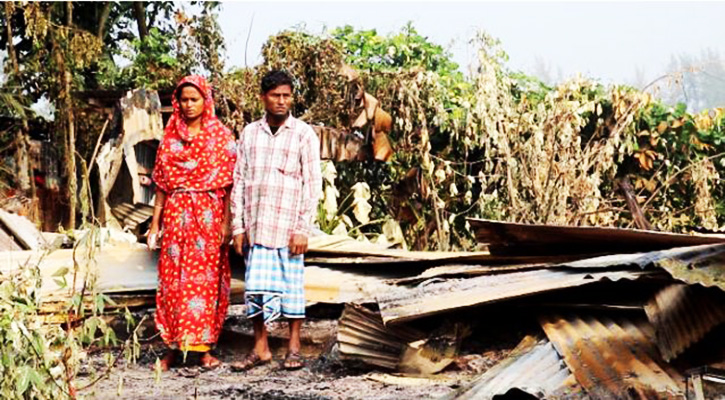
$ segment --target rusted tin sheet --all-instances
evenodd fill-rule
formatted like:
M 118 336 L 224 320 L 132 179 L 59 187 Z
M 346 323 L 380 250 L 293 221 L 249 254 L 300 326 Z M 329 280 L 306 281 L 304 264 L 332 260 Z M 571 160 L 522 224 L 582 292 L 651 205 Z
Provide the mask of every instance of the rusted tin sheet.
M 130 231 L 136 231 L 138 225 L 152 218 L 154 209 L 151 205 L 141 203 L 135 204 L 127 203 L 123 203 L 113 207 L 111 211 L 114 217 L 116 217 L 121 224 Z M 144 232 L 139 232 L 140 234 Z
M 581 259 L 583 257 L 564 254 L 540 255 L 492 255 L 488 251 L 470 252 L 452 252 L 412 251 L 400 249 L 391 249 L 384 245 L 361 242 L 347 236 L 325 234 L 310 237 L 305 260 L 310 263 L 317 265 L 341 265 L 388 266 L 392 264 L 400 266 L 410 264 L 430 267 L 435 265 L 456 264 L 515 265 L 541 263 L 547 263 L 552 264 Z
M 444 278 L 467 277 L 523 271 L 530 270 L 539 270 L 549 265 L 542 264 L 500 265 L 493 266 L 489 265 L 462 265 L 455 264 L 432 267 L 415 276 L 408 276 L 388 281 L 389 283 L 397 285 L 410 285 L 426 281 L 432 278 Z
M 654 343 L 652 327 L 646 319 L 615 319 L 591 315 L 553 315 L 540 318 L 541 325 L 547 336 L 581 385 L 592 399 L 682 399 L 684 395 L 683 378 L 661 358 Z
M 617 228 L 560 226 L 523 224 L 477 219 L 468 219 L 478 242 L 488 244 L 492 254 L 502 254 L 519 253 L 525 250 L 530 254 L 582 254 L 638 252 L 665 249 L 675 247 L 691 246 L 708 244 L 725 243 L 725 237 L 707 236 L 700 236 Z
M 425 338 L 424 334 L 410 329 L 385 327 L 379 314 L 357 305 L 347 304 L 339 321 L 337 338 L 341 359 L 361 361 L 365 363 L 393 370 L 398 367 L 407 344 Z
M 671 249 L 644 253 L 610 255 L 563 263 L 558 265 L 575 268 L 604 268 L 634 266 L 639 266 L 640 268 L 655 267 L 663 268 L 674 278 L 689 284 L 698 284 L 708 287 L 716 286 L 725 291 L 725 244 L 716 244 L 675 248 Z
M 557 352 L 551 342 L 545 337 L 526 336 L 507 358 L 491 368 L 465 388 L 445 398 L 445 400 L 485 400 L 492 399 L 496 396 L 502 396 L 515 389 L 540 399 L 588 399 L 588 396 Z
M 328 258 L 341 257 L 348 259 L 355 257 L 370 257 L 376 262 L 384 261 L 386 258 L 392 261 L 399 260 L 408 260 L 412 261 L 425 260 L 464 260 L 481 256 L 488 256 L 489 252 L 443 252 L 413 251 L 398 249 L 390 249 L 386 246 L 378 244 L 360 242 L 347 236 L 337 235 L 321 235 L 310 237 L 307 256 L 312 257 L 324 257 Z M 358 262 L 363 263 L 364 259 L 358 260 Z
M 673 284 L 659 291 L 648 303 L 645 308 L 649 321 L 653 325 L 656 336 L 656 343 L 665 361 L 669 361 L 675 358 L 690 346 L 700 340 L 715 327 L 725 322 L 725 296 L 721 293 L 699 287 L 682 284 Z
M 375 295 L 389 290 L 392 286 L 385 283 L 389 276 L 380 276 L 367 274 L 363 271 L 347 270 L 339 270 L 320 266 L 308 265 L 305 269 L 305 295 L 307 303 L 328 303 L 332 304 L 355 303 L 375 303 Z
M 582 271 L 546 268 L 537 270 L 507 273 L 462 279 L 443 280 L 434 278 L 414 287 L 396 287 L 377 295 L 377 300 L 385 323 L 396 323 L 465 307 L 478 305 L 560 289 L 585 285 L 605 279 L 614 281 L 622 279 L 632 280 L 645 276 L 652 275 L 651 271 L 635 271 L 627 270 L 594 272 L 587 270 Z

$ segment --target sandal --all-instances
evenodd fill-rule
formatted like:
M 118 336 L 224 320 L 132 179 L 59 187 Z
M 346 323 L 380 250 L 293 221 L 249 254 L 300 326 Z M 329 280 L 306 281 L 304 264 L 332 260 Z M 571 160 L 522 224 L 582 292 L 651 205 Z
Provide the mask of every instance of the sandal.
M 261 359 L 256 352 L 252 351 L 240 361 L 229 364 L 231 369 L 236 372 L 245 371 L 249 370 L 257 366 L 263 365 L 270 362 L 272 358 L 266 359 Z
M 219 366 L 221 365 L 221 361 L 213 356 L 209 353 L 204 353 L 201 358 L 200 360 L 200 364 L 203 369 L 210 370 L 214 369 Z
M 295 370 L 304 367 L 303 359 L 299 352 L 288 352 L 283 363 L 283 367 L 288 370 Z

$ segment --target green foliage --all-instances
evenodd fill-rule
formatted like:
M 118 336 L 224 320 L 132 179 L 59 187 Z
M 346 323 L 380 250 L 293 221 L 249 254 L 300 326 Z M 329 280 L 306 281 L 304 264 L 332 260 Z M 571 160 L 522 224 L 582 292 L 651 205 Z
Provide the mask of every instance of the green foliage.
M 171 39 L 170 35 L 162 33 L 160 30 L 154 28 L 149 31 L 149 35 L 142 40 L 137 38 L 131 42 L 133 52 L 131 56 L 133 60 L 132 65 L 124 72 L 129 75 L 133 83 L 133 87 L 143 87 L 151 89 L 166 88 L 173 87 L 178 79 L 178 73 L 177 68 L 179 64 L 176 57 L 172 53 Z
M 118 341 L 114 332 L 102 317 L 106 305 L 114 303 L 104 294 L 76 292 L 52 316 L 42 310 L 48 306 L 40 294 L 41 280 L 39 267 L 44 257 L 15 272 L 0 276 L 0 396 L 5 399 L 53 399 L 74 398 L 80 388 L 76 386 L 75 378 L 86 349 L 118 345 Z M 67 282 L 67 277 L 74 273 L 65 266 L 51 276 L 63 288 Z M 128 356 L 135 347 L 129 342 L 126 346 Z M 131 324 L 133 320 L 127 312 L 126 317 Z M 88 288 L 94 287 L 89 283 Z
M 427 71 L 433 71 L 443 75 L 458 75 L 458 65 L 451 60 L 451 54 L 441 46 L 430 42 L 426 37 L 420 36 L 410 21 L 399 33 L 387 36 L 379 36 L 376 30 L 357 31 L 349 25 L 332 31 L 333 38 L 342 44 L 346 62 L 357 69 L 370 72 L 394 71 L 401 68 L 419 67 Z
M 525 222 L 583 225 L 632 226 L 633 222 L 616 183 L 624 177 L 632 178 L 646 212 L 656 228 L 676 232 L 694 224 L 716 229 L 722 221 L 723 197 L 719 176 L 722 142 L 721 111 L 712 111 L 710 116 L 688 114 L 683 106 L 671 108 L 653 100 L 649 95 L 626 87 L 608 87 L 583 79 L 574 79 L 552 88 L 536 79 L 505 68 L 508 57 L 497 40 L 483 33 L 472 42 L 480 55 L 470 77 L 464 77 L 442 47 L 428 42 L 409 25 L 399 33 L 381 37 L 374 31 L 356 31 L 347 26 L 333 31 L 331 40 L 289 31 L 269 39 L 272 47 L 284 40 L 284 58 L 267 57 L 265 68 L 288 64 L 298 71 L 314 67 L 334 71 L 338 64 L 337 58 L 310 60 L 309 54 L 317 54 L 323 48 L 341 48 L 343 61 L 358 68 L 364 89 L 374 95 L 393 116 L 394 126 L 390 136 L 397 152 L 388 164 L 369 162 L 338 163 L 335 188 L 344 199 L 358 182 L 367 182 L 370 188 L 371 220 L 385 220 L 391 217 L 401 222 L 408 243 L 419 249 L 469 249 L 476 246 L 464 217 L 481 217 Z M 345 119 L 334 120 L 350 105 L 329 101 L 346 92 L 319 81 L 312 84 L 302 72 L 301 86 L 327 91 L 325 114 L 307 119 L 313 123 L 322 122 L 344 130 L 349 128 Z M 327 231 L 339 226 L 342 215 L 353 218 L 348 206 L 341 203 L 335 217 L 321 222 Z M 319 98 L 300 96 L 304 111 L 314 107 Z M 373 236 L 382 228 L 371 223 L 361 228 L 363 235 Z

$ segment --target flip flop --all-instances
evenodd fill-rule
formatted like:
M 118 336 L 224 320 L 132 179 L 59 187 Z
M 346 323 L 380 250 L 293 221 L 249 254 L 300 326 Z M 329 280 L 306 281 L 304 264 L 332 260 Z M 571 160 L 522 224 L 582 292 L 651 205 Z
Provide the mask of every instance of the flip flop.
M 299 352 L 288 352 L 283 363 L 283 367 L 287 370 L 296 370 L 304 367 L 304 361 Z
M 252 352 L 245 356 L 243 360 L 238 362 L 231 363 L 230 366 L 231 370 L 237 372 L 246 371 L 251 369 L 257 366 L 263 365 L 270 362 L 272 358 L 264 360 L 259 357 L 253 350 Z

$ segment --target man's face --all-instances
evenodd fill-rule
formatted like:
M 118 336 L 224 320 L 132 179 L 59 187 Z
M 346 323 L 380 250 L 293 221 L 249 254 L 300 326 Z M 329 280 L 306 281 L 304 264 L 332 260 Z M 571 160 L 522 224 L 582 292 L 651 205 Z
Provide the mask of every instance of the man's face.
M 288 85 L 281 85 L 261 95 L 261 99 L 264 104 L 265 110 L 268 114 L 279 117 L 286 116 L 289 112 L 292 100 L 292 88 Z

